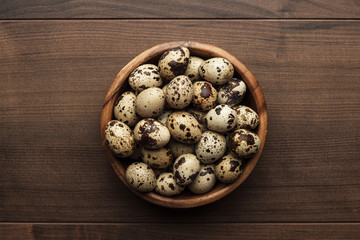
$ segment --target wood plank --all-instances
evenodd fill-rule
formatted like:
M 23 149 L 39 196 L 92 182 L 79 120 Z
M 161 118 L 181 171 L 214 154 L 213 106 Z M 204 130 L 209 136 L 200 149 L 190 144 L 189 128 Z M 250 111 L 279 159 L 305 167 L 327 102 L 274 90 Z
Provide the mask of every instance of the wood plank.
M 14 240 L 31 239 L 35 240 L 64 239 L 84 239 L 88 240 L 93 239 L 155 239 L 164 238 L 177 240 L 190 239 L 225 239 L 301 239 L 301 240 L 308 239 L 347 239 L 345 240 L 357 239 L 360 234 L 360 227 L 359 223 L 334 223 L 324 224 L 294 223 L 290 224 L 276 223 L 270 223 L 252 224 L 246 223 L 242 224 L 236 223 L 219 223 L 217 224 L 0 224 L 0 236 L 2 240 Z
M 328 1 L 321 0 L 299 1 L 277 0 L 268 2 L 248 0 L 230 0 L 218 1 L 212 0 L 208 1 L 204 0 L 195 1 L 187 0 L 182 0 L 178 1 L 172 0 L 153 0 L 149 1 L 137 0 L 124 0 L 120 1 L 112 0 L 104 0 L 100 2 L 95 0 L 77 1 L 64 0 L 60 1 L 40 0 L 29 1 L 17 0 L 2 0 L 0 7 L 0 19 L 7 19 L 51 18 L 127 18 L 286 18 L 359 18 L 360 14 L 360 6 L 357 0 L 350 1 L 346 0 Z
M 286 222 L 309 221 L 315 222 L 360 221 L 360 141 L 360 98 L 358 94 L 360 90 L 360 21 L 268 21 L 234 20 L 162 21 L 158 20 L 80 21 L 35 21 L 0 21 L 0 160 L 0 221 L 77 222 L 152 222 L 174 223 L 203 222 Z M 196 209 L 178 210 L 160 208 L 143 201 L 128 191 L 119 181 L 106 160 L 100 143 L 99 120 L 102 103 L 107 90 L 118 71 L 132 58 L 142 51 L 161 42 L 187 39 L 216 45 L 227 50 L 244 62 L 260 82 L 268 104 L 269 122 L 268 140 L 262 157 L 254 172 L 242 187 L 216 203 Z M 158 29 L 162 29 L 162 36 L 158 36 Z

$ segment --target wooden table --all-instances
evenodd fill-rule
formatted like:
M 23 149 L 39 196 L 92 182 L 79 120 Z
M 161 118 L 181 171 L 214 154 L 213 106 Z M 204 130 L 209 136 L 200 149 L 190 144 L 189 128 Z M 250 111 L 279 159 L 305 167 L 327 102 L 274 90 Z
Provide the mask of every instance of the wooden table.
M 71 239 L 75 237 L 83 239 L 143 239 L 147 238 L 182 239 L 208 238 L 215 239 L 360 239 L 360 4 L 359 0 L 263 1 L 240 0 L 234 1 L 164 1 L 116 0 L 52 1 L 23 1 L 1 0 L 0 8 L 0 239 Z M 232 53 L 252 71 L 262 87 L 267 102 L 269 118 L 269 133 L 264 152 L 257 166 L 245 183 L 227 197 L 212 204 L 192 209 L 167 209 L 153 205 L 135 196 L 120 182 L 106 159 L 100 142 L 99 122 L 102 105 L 107 90 L 118 71 L 135 56 L 146 49 L 161 42 L 189 40 L 216 45 Z

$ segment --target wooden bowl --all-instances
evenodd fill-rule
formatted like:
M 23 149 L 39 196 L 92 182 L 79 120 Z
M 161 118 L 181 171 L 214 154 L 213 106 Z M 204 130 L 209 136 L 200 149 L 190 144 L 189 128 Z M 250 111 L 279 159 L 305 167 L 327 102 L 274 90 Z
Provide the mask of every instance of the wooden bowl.
M 235 57 L 226 51 L 222 49 L 212 45 L 188 41 L 182 41 L 180 42 L 170 42 L 157 45 L 145 51 L 137 56 L 126 65 L 117 75 L 110 87 L 108 91 L 103 105 L 100 124 L 102 144 L 106 154 L 106 156 L 120 180 L 132 191 L 137 195 L 150 202 L 161 206 L 175 208 L 188 208 L 195 207 L 211 203 L 224 197 L 236 189 L 239 185 L 243 183 L 253 170 L 261 155 L 266 141 L 267 129 L 267 112 L 265 100 L 261 89 L 257 81 L 251 72 Z M 125 175 L 126 168 L 130 161 L 115 157 L 105 143 L 104 129 L 109 120 L 114 119 L 113 114 L 113 109 L 116 98 L 122 93 L 130 89 L 127 79 L 130 73 L 138 66 L 145 63 L 152 63 L 156 65 L 160 57 L 165 51 L 178 46 L 184 46 L 188 48 L 192 55 L 201 57 L 205 59 L 213 57 L 223 57 L 233 64 L 235 71 L 235 76 L 242 77 L 247 86 L 247 91 L 246 96 L 242 103 L 254 109 L 258 114 L 261 122 L 255 131 L 260 138 L 262 143 L 259 152 L 254 156 L 247 160 L 241 176 L 234 182 L 230 184 L 223 184 L 218 181 L 215 187 L 208 193 L 201 195 L 196 195 L 188 191 L 185 191 L 179 195 L 174 197 L 167 197 L 160 195 L 155 192 L 145 193 L 138 192 L 130 187 L 127 183 Z

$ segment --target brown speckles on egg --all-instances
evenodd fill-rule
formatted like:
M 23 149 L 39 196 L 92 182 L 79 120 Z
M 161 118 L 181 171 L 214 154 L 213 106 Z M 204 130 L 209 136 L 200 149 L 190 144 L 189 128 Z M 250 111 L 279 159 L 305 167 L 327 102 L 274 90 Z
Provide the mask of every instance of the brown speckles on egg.
M 198 81 L 193 84 L 193 96 L 194 94 L 193 102 L 193 107 L 201 111 L 207 111 L 214 107 L 216 105 L 217 99 L 217 92 L 215 88 L 213 87 L 211 83 L 204 81 Z
M 244 129 L 237 129 L 231 134 L 230 135 L 228 139 L 228 144 L 229 150 L 236 154 L 238 156 L 242 158 L 247 158 L 251 157 L 257 153 L 259 151 L 261 144 L 260 138 L 254 133 L 248 130 Z
M 179 194 L 183 191 L 185 187 L 178 184 L 177 184 L 174 176 L 173 173 L 168 172 L 164 172 L 159 175 L 156 181 L 156 184 L 155 191 L 160 194 L 166 196 L 174 196 Z
M 169 81 L 170 80 L 179 75 L 180 75 L 184 74 L 186 70 L 189 63 L 190 53 L 188 49 L 184 47 L 177 47 L 167 51 L 161 56 L 159 61 L 158 64 L 160 70 L 159 70 L 161 77 Z
M 259 117 L 257 113 L 252 109 L 249 107 L 243 105 L 239 105 L 233 108 L 236 110 L 237 118 L 237 122 L 236 120 L 237 125 L 236 128 L 239 129 L 250 129 L 248 130 L 255 129 L 259 124 Z
M 162 147 L 158 149 L 148 149 L 144 147 L 141 148 L 142 157 L 142 161 L 146 163 L 153 168 L 162 169 L 169 167 L 172 163 L 173 162 L 173 158 L 170 149 L 167 147 Z
M 243 99 L 246 93 L 246 86 L 244 82 L 240 79 L 234 78 L 232 80 L 223 86 L 219 89 L 218 98 L 218 103 L 221 104 L 226 104 L 233 107 L 234 106 L 240 103 Z
M 206 165 L 201 165 L 199 172 L 199 173 L 194 180 L 189 186 L 188 184 L 188 189 L 192 192 L 196 194 L 203 194 L 210 191 L 215 185 L 216 183 L 215 168 L 213 164 L 204 164 Z
M 141 120 L 137 123 L 134 129 L 134 135 L 136 140 L 139 144 L 148 148 L 153 149 L 160 148 L 164 146 L 169 142 L 170 138 L 170 133 L 168 129 L 161 123 L 153 119 L 149 118 Z
M 215 174 L 218 180 L 219 180 L 224 183 L 231 183 L 235 181 L 242 173 L 243 165 L 243 161 L 233 154 L 227 154 L 219 160 L 215 167 Z
M 225 137 L 221 134 L 216 132 L 210 131 L 206 131 L 202 133 L 202 135 L 200 141 L 196 144 L 195 148 L 195 152 L 198 159 L 203 163 L 210 163 L 214 162 L 219 159 L 223 156 L 226 150 L 226 141 Z
M 202 78 L 214 84 L 221 85 L 225 84 L 231 80 L 234 74 L 234 69 L 231 63 L 225 59 L 217 57 L 216 58 L 212 58 L 207 60 L 199 66 L 199 73 Z
M 156 184 L 156 179 L 155 175 L 153 171 L 147 164 L 139 162 L 138 162 L 131 164 L 126 170 L 126 174 L 125 172 L 127 182 L 130 186 L 138 191 L 143 192 L 149 192 L 153 190 L 155 188 Z
M 162 80 L 159 74 L 157 66 L 152 64 L 143 64 L 136 68 L 129 76 L 128 82 L 132 89 L 139 92 L 151 87 L 160 87 L 162 84 Z
M 196 143 L 199 139 L 201 135 L 201 130 L 198 122 L 194 116 L 186 112 L 175 112 L 170 115 L 168 119 L 167 126 L 170 132 L 172 137 L 176 140 L 183 143 L 191 144 Z M 191 131 L 185 131 L 188 127 Z
M 222 104 L 223 105 L 219 105 L 212 109 L 206 114 L 205 119 L 205 126 L 209 129 L 217 132 L 221 132 L 223 133 L 233 129 L 236 125 L 236 111 L 229 107 L 228 105 Z
M 200 162 L 196 157 L 195 155 L 191 154 L 186 154 L 180 155 L 176 160 L 175 159 L 173 171 L 175 178 L 176 182 L 180 185 L 184 186 L 189 184 L 195 179 L 199 172 L 200 168 Z
M 191 103 L 193 96 L 193 90 L 191 81 L 186 75 L 182 75 L 172 80 L 168 85 L 165 96 L 166 101 L 170 107 L 177 109 L 181 109 L 186 107 Z

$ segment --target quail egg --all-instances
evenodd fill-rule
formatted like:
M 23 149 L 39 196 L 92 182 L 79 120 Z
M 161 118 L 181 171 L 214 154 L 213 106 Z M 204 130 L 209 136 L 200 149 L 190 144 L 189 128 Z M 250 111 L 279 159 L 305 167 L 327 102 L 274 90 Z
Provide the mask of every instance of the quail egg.
M 218 132 L 227 132 L 233 129 L 236 125 L 236 111 L 229 107 L 228 105 L 222 104 L 223 105 L 219 105 L 212 109 L 206 114 L 205 119 L 205 126 L 210 130 L 212 130 Z
M 166 101 L 170 107 L 174 108 L 175 109 L 181 109 L 187 107 L 191 102 L 193 98 L 193 89 L 191 80 L 186 76 L 184 75 L 180 75 L 171 80 L 166 89 L 165 96 Z
M 242 128 L 249 129 L 254 129 L 258 126 L 259 122 L 259 117 L 257 113 L 252 109 L 249 107 L 243 105 L 239 105 L 233 108 L 236 111 L 237 115 L 236 119 L 238 120 L 236 121 L 237 125 L 236 128 L 238 129 Z
M 243 99 L 246 93 L 246 87 L 245 83 L 241 79 L 233 78 L 232 80 L 224 85 L 219 89 L 218 96 L 218 103 L 221 104 L 226 104 L 232 107 L 240 103 Z
M 243 158 L 248 158 L 254 156 L 260 149 L 261 145 L 261 141 L 257 134 L 245 129 L 238 129 L 229 135 L 228 142 L 228 147 L 231 152 L 235 153 L 238 157 Z
M 121 121 L 129 126 L 134 126 L 139 119 L 138 115 L 136 113 L 136 96 L 133 92 L 127 91 L 120 95 L 117 99 L 114 105 L 114 115 L 117 120 Z
M 189 184 L 195 179 L 199 172 L 200 168 L 200 162 L 196 157 L 194 154 L 183 154 L 178 157 L 175 161 L 173 167 L 173 171 L 176 182 L 180 185 L 184 186 Z
M 194 116 L 189 113 L 183 111 L 179 111 L 171 114 L 168 119 L 167 123 L 167 127 L 169 130 L 172 137 L 176 140 L 183 143 L 192 144 L 197 142 L 200 140 L 202 131 L 200 125 Z
M 216 163 L 215 170 L 215 174 L 218 180 L 224 183 L 231 183 L 235 181 L 242 173 L 243 169 L 242 160 L 237 158 L 236 156 L 232 154 L 228 154 L 223 157 Z
M 150 166 L 144 163 L 140 162 L 135 162 L 128 166 L 125 173 L 127 182 L 131 187 L 140 192 L 149 192 L 153 190 L 155 188 L 156 184 L 156 178 L 154 173 Z
M 134 130 L 134 136 L 136 141 L 141 145 L 147 148 L 154 149 L 160 148 L 164 146 L 169 142 L 170 138 L 170 133 L 168 129 L 161 123 L 155 120 L 156 119 L 147 118 L 141 120 L 135 125 Z
M 138 92 L 140 92 L 145 89 L 147 88 L 154 87 L 158 87 L 162 86 L 163 81 L 161 77 L 160 78 L 159 70 L 157 66 L 153 64 L 143 64 L 136 68 L 129 76 L 128 81 L 131 88 Z
M 202 135 L 200 141 L 196 144 L 195 148 L 195 152 L 198 159 L 203 163 L 210 163 L 214 162 L 219 159 L 223 156 L 226 150 L 226 137 L 221 134 L 216 132 L 210 131 L 206 131 L 202 133 Z
M 187 153 L 195 153 L 195 146 L 192 144 L 187 144 L 179 142 L 173 139 L 171 139 L 169 143 L 169 146 L 174 158 L 176 158 L 181 155 Z
M 216 182 L 215 169 L 214 164 L 203 164 L 205 165 L 201 165 L 199 173 L 192 183 L 188 184 L 188 189 L 192 192 L 196 194 L 203 194 L 208 192 L 215 186 Z
M 203 59 L 195 56 L 190 56 L 189 62 L 186 70 L 184 74 L 184 75 L 188 76 L 190 80 L 194 82 L 194 81 L 198 81 L 202 79 L 200 75 L 198 70 L 200 66 L 204 61 Z
M 173 173 L 168 172 L 164 172 L 157 176 L 156 183 L 155 191 L 160 194 L 166 196 L 174 196 L 180 194 L 185 188 L 186 187 L 177 184 L 174 177 Z
M 133 154 L 134 151 L 136 147 L 136 143 L 135 140 L 134 135 L 129 126 L 122 122 L 117 120 L 110 120 L 105 127 L 105 142 L 112 152 L 116 155 L 121 158 L 125 158 Z
M 199 70 L 200 76 L 207 81 L 217 85 L 222 85 L 230 81 L 233 77 L 234 73 L 234 69 L 232 64 L 227 60 L 223 58 L 217 57 L 216 58 L 212 58 L 207 60 L 203 63 L 200 65 Z
M 216 106 L 217 102 L 217 96 L 218 94 L 216 90 L 212 85 L 211 83 L 204 81 L 198 81 L 193 84 L 193 96 L 194 94 L 192 105 L 197 109 L 201 111 L 207 111 L 211 109 Z
M 185 72 L 187 68 L 189 61 L 190 55 L 190 51 L 185 47 L 180 46 L 169 50 L 163 53 L 159 60 L 158 65 L 161 77 L 166 80 L 169 81 L 176 77 L 176 76 L 183 75 Z
M 167 147 L 163 147 L 156 149 L 148 149 L 142 146 L 141 151 L 141 157 L 143 162 L 147 163 L 150 167 L 159 169 L 163 169 L 169 167 L 172 163 L 173 159 L 172 154 L 169 148 Z
M 153 87 L 152 88 L 148 88 L 139 93 L 136 99 L 136 113 L 140 116 L 144 118 L 153 117 L 155 117 L 161 114 L 161 113 L 164 109 L 165 103 L 165 97 L 164 93 L 161 88 Z

